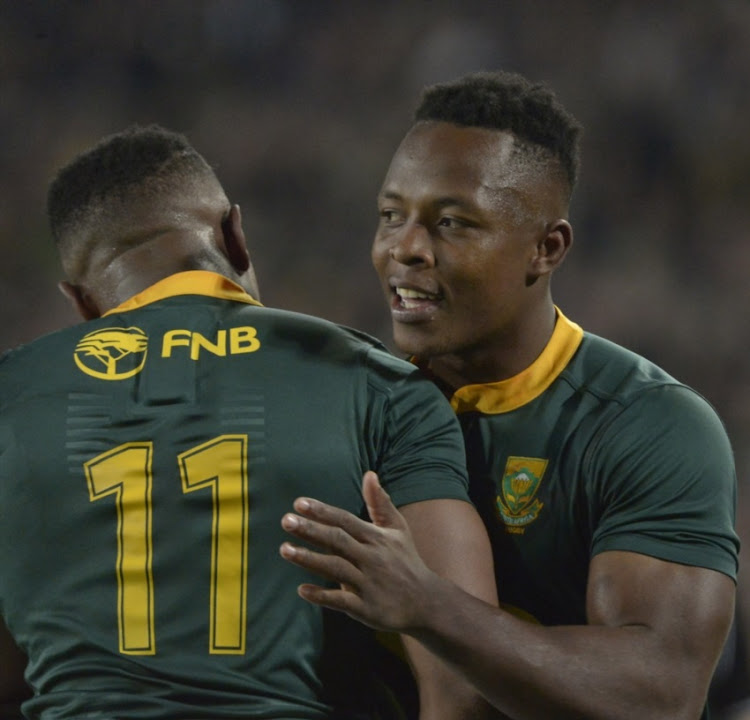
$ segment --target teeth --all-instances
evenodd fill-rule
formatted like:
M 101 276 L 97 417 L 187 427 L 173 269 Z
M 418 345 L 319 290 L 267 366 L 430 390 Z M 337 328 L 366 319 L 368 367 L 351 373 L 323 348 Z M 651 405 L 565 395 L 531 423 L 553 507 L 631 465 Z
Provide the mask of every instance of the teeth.
M 406 288 L 396 287 L 395 289 L 397 294 L 404 299 L 408 298 L 411 299 L 432 299 L 436 297 L 435 295 L 429 294 Z
M 424 308 L 423 300 L 432 301 L 436 301 L 440 297 L 436 294 L 429 293 L 401 287 L 394 287 L 395 291 L 399 298 L 401 307 L 407 310 L 411 310 Z

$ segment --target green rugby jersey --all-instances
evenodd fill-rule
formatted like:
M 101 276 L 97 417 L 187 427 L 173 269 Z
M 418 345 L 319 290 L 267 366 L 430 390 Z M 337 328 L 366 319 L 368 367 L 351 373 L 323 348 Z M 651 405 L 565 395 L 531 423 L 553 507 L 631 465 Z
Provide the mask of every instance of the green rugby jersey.
M 359 334 L 315 318 L 262 307 L 228 279 L 197 270 L 179 274 L 158 283 L 101 318 L 57 332 L 6 354 L 0 361 L 0 613 L 29 660 L 27 679 L 36 695 L 23 706 L 28 716 L 46 718 L 372 718 L 384 712 L 373 692 L 369 664 L 374 648 L 373 632 L 343 615 L 321 610 L 297 597 L 296 585 L 320 580 L 280 558 L 278 548 L 286 538 L 279 520 L 301 493 L 364 515 L 360 481 L 365 469 L 377 470 L 396 505 L 434 498 L 468 499 L 463 444 L 457 420 L 440 392 L 410 364 L 390 356 L 379 344 Z
M 493 545 L 500 601 L 510 610 L 546 625 L 586 623 L 585 596 L 590 558 L 603 551 L 631 551 L 678 563 L 711 568 L 736 579 L 738 540 L 735 530 L 736 482 L 732 450 L 720 419 L 704 399 L 645 359 L 617 345 L 583 331 L 559 312 L 552 340 L 532 366 L 515 377 L 497 383 L 463 386 L 450 399 L 464 430 L 471 495 L 488 527 Z

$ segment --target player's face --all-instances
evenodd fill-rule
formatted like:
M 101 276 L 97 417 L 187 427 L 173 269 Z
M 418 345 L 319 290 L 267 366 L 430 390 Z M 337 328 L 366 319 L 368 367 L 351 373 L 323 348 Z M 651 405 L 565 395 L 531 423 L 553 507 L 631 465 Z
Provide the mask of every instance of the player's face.
M 467 128 L 440 122 L 419 123 L 408 134 L 394 156 L 378 198 L 380 221 L 372 248 L 372 258 L 390 307 L 395 345 L 403 351 L 423 359 L 452 355 L 460 361 L 480 364 L 498 350 L 506 354 L 516 338 L 535 293 L 530 280 L 530 260 L 546 229 L 532 177 L 514 151 L 513 136 L 506 132 L 477 128 Z

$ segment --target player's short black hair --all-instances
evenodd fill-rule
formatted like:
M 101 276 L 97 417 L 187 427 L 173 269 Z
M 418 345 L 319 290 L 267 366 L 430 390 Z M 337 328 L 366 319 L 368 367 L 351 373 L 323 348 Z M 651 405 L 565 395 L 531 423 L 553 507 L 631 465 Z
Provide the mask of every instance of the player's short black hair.
M 168 189 L 168 181 L 173 181 L 175 177 L 188 178 L 198 173 L 214 173 L 203 158 L 192 146 L 184 135 L 164 128 L 156 124 L 144 126 L 133 125 L 122 131 L 104 138 L 89 150 L 81 154 L 59 171 L 49 187 L 47 197 L 47 214 L 53 237 L 58 244 L 68 231 L 100 205 L 110 200 L 136 196 L 139 192 L 150 193 Z
M 520 74 L 504 71 L 472 73 L 456 80 L 425 87 L 414 115 L 414 121 L 443 121 L 458 125 L 510 131 L 521 141 L 546 148 L 560 162 L 572 190 L 577 178 L 579 163 L 579 142 L 582 126 L 562 105 L 551 90 L 541 83 L 533 83 Z

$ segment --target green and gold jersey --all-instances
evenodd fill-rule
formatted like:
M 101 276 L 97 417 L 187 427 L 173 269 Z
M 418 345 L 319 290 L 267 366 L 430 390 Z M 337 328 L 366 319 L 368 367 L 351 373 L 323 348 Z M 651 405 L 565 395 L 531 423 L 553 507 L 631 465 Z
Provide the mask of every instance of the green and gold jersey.
M 364 515 L 360 486 L 364 470 L 377 470 L 396 505 L 436 498 L 468 499 L 463 444 L 457 420 L 438 390 L 410 364 L 392 357 L 377 343 L 357 333 L 311 317 L 262 307 L 227 279 L 198 270 L 171 276 L 99 319 L 59 331 L 6 354 L 0 361 L 0 613 L 29 660 L 27 678 L 36 695 L 23 706 L 29 716 L 45 718 L 254 718 L 303 719 L 380 717 L 380 700 L 372 690 L 369 663 L 374 633 L 344 615 L 321 610 L 297 597 L 296 585 L 320 580 L 280 558 L 279 546 L 286 538 L 279 521 L 297 496 L 305 494 Z
M 471 494 L 489 530 L 493 544 L 500 601 L 515 613 L 546 625 L 586 623 L 585 599 L 589 562 L 599 552 L 615 550 L 637 552 L 673 562 L 710 568 L 736 578 L 738 542 L 734 529 L 736 482 L 732 451 L 722 423 L 705 399 L 643 358 L 612 343 L 583 331 L 559 313 L 551 342 L 531 367 L 512 379 L 485 385 L 470 385 L 458 389 L 450 400 L 462 425 L 466 446 Z

